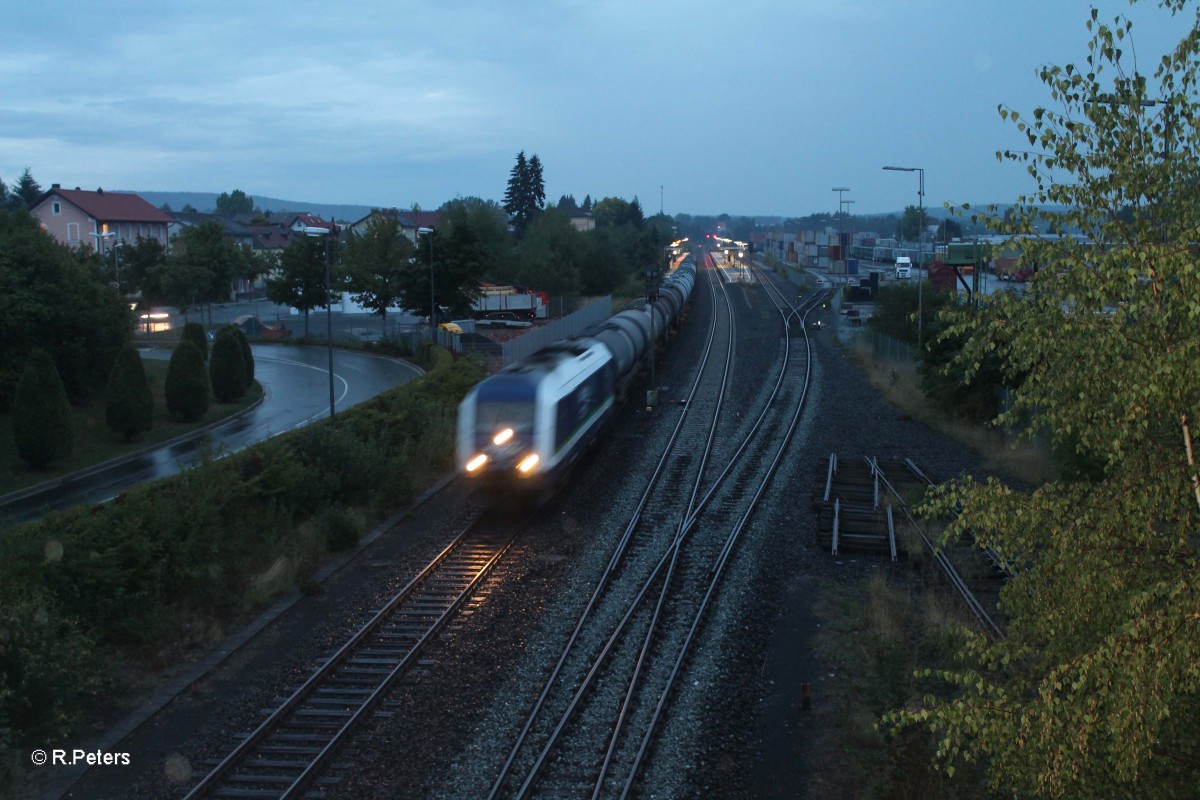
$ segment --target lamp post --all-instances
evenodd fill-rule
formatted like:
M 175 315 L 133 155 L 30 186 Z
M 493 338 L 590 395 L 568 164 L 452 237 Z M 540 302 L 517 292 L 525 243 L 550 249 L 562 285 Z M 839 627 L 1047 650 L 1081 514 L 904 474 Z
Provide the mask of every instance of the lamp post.
M 100 231 L 96 231 L 90 232 L 90 236 L 95 237 L 96 241 L 96 246 L 98 254 L 103 258 L 104 254 L 104 248 L 103 244 L 105 239 L 111 239 L 116 237 L 116 231 L 109 231 L 107 223 L 103 223 Z
M 333 233 L 333 227 L 327 229 L 323 228 L 307 227 L 305 231 L 306 235 L 312 237 L 324 237 L 325 250 L 324 254 L 325 262 L 325 279 L 327 334 L 328 371 L 329 408 L 329 414 L 331 422 L 335 417 L 334 362 L 333 358 L 332 329 L 331 265 L 329 240 Z
M 433 342 L 437 341 L 436 307 L 435 298 L 433 242 L 434 228 L 430 227 L 419 227 L 416 233 L 426 236 L 429 242 L 430 278 L 430 337 Z
M 843 198 L 843 193 L 851 190 L 847 187 L 834 187 L 831 191 L 837 192 L 839 196 L 838 223 L 838 239 L 839 251 L 841 250 L 842 244 L 842 210 L 844 203 Z
M 923 342 L 923 288 L 924 274 L 922 270 L 924 221 L 923 208 L 924 182 L 924 168 L 885 166 L 884 170 L 896 171 L 915 172 L 919 173 L 919 189 L 918 193 L 919 207 L 918 249 L 917 256 L 918 280 L 918 351 L 922 352 Z

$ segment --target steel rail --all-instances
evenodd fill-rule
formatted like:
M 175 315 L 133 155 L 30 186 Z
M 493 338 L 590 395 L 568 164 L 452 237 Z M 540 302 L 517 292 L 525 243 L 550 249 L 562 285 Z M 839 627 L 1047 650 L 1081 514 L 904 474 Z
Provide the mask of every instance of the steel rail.
M 714 313 L 710 321 L 705 347 L 696 374 L 684 403 L 684 409 L 669 438 L 633 513 L 616 545 L 607 565 L 577 621 L 554 667 L 544 685 L 496 778 L 488 795 L 488 800 L 497 798 L 508 780 L 517 758 L 555 687 L 568 659 L 573 652 L 591 616 L 608 588 L 622 559 L 628 551 L 635 532 L 640 526 L 644 511 L 670 460 L 693 407 L 692 403 L 703 381 L 706 366 L 712 354 L 717 327 L 717 317 Z M 716 298 L 716 286 L 710 274 L 709 279 L 710 296 Z M 654 570 L 655 575 L 665 559 Z
M 378 629 L 389 621 L 446 564 L 472 544 L 471 538 L 480 520 L 476 515 L 459 534 L 362 626 L 298 688 L 185 795 L 185 800 L 194 800 L 216 791 L 234 768 L 245 763 L 248 756 L 294 715 L 338 669 L 351 662 L 355 653 Z M 278 797 L 296 797 L 313 780 L 351 730 L 382 697 L 384 692 L 411 663 L 413 659 L 487 576 L 515 539 L 515 531 L 503 545 L 499 546 L 438 617 L 414 643 L 395 666 L 362 701 L 356 709 L 303 768 L 298 761 L 293 768 L 303 770 Z

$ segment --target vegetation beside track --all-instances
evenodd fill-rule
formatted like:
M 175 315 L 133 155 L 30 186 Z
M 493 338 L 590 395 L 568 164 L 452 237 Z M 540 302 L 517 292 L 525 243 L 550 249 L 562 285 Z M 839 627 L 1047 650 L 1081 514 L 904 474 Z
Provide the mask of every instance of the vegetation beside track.
M 440 348 L 425 348 L 420 356 L 430 367 L 428 374 L 325 421 L 285 434 L 223 459 L 207 459 L 191 471 L 128 491 L 111 503 L 70 510 L 0 533 L 0 795 L 4 792 L 19 749 L 65 738 L 80 713 L 112 691 L 125 664 L 154 667 L 172 663 L 191 648 L 211 645 L 225 635 L 228 627 L 281 594 L 306 584 L 327 553 L 353 545 L 364 523 L 410 501 L 423 486 L 451 467 L 456 407 L 462 396 L 483 374 L 474 360 L 457 360 Z

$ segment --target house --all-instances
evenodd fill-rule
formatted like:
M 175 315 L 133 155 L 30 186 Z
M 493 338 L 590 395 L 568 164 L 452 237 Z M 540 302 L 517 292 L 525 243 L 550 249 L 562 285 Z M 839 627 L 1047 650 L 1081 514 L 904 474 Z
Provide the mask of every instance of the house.
M 595 229 L 595 221 L 593 215 L 589 212 L 578 211 L 570 214 L 570 224 L 577 230 L 581 232 L 587 232 Z
M 253 230 L 248 226 L 213 213 L 197 212 L 173 212 L 168 215 L 174 219 L 168 230 L 171 239 L 185 228 L 198 226 L 206 222 L 216 222 L 221 225 L 225 239 L 236 245 L 243 245 L 249 247 L 253 247 L 255 243 L 255 235 Z
M 40 221 L 43 228 L 58 241 L 70 247 L 86 247 L 102 253 L 110 247 L 127 242 L 134 243 L 139 237 L 157 239 L 165 248 L 169 243 L 168 227 L 175 221 L 171 216 L 155 207 L 136 194 L 75 189 L 65 191 L 56 182 L 31 209 L 31 213 Z
M 436 230 L 442 223 L 442 213 L 438 211 L 416 211 L 402 212 L 394 208 L 389 209 L 374 209 L 367 215 L 348 226 L 353 232 L 360 235 L 364 233 L 372 220 L 376 218 L 386 218 L 398 220 L 401 234 L 416 245 L 420 228 L 431 228 Z
M 335 226 L 333 222 L 325 220 L 318 216 L 306 213 L 295 215 L 287 226 L 293 232 L 307 235 L 308 233 L 323 234 L 327 234 L 332 232 Z

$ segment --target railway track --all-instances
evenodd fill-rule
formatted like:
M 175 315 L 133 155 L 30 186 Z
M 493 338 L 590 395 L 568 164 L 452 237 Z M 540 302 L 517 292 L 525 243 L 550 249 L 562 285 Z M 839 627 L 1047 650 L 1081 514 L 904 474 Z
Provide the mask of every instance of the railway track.
M 728 561 L 774 471 L 799 418 L 810 373 L 807 346 L 794 346 L 789 334 L 798 315 L 803 332 L 803 316 L 779 295 L 775 296 L 782 323 L 780 370 L 774 386 L 748 430 L 720 417 L 720 402 L 704 406 L 696 400 L 706 395 L 715 334 L 727 337 L 725 362 L 733 348 L 734 331 L 726 287 L 722 286 L 723 313 L 715 314 L 709 344 L 676 431 L 590 599 L 491 788 L 489 797 L 575 797 L 628 796 L 649 753 L 658 727 Z M 679 435 L 682 430 L 704 431 L 704 448 L 691 450 L 697 434 Z M 726 391 L 728 366 L 721 368 L 720 392 Z M 788 382 L 803 365 L 803 378 Z M 728 332 L 719 318 L 729 314 Z M 716 295 L 710 269 L 710 290 Z
M 835 454 L 830 454 L 825 487 L 817 504 L 819 508 L 818 541 L 835 555 L 845 549 L 889 553 L 894 562 L 903 552 L 903 537 L 897 535 L 897 527 L 906 523 L 934 562 L 950 587 L 957 594 L 983 631 L 997 640 L 1005 635 L 995 616 L 996 601 L 983 602 L 978 587 L 986 588 L 989 598 L 996 593 L 993 584 L 1010 576 L 995 566 L 1000 560 L 975 547 L 952 550 L 935 545 L 912 516 L 907 505 L 912 487 L 932 487 L 933 481 L 910 459 L 887 461 L 868 456 L 858 461 L 841 462 Z M 981 555 L 988 559 L 988 565 L 974 563 Z M 970 571 L 970 579 L 963 575 L 964 567 Z
M 415 665 L 421 652 L 481 586 L 521 531 L 526 521 L 490 521 L 475 513 L 457 537 L 402 589 L 394 594 L 348 641 L 315 668 L 308 678 L 274 709 L 192 788 L 185 798 L 294 798 L 308 796 L 321 785 L 337 782 L 336 776 L 328 774 L 335 756 L 361 722 L 369 718 L 395 682 Z

